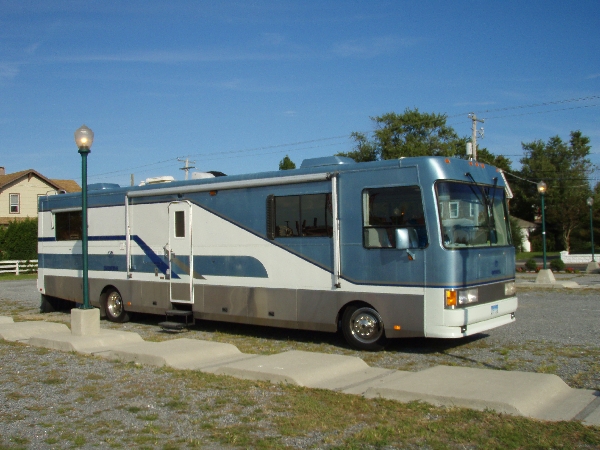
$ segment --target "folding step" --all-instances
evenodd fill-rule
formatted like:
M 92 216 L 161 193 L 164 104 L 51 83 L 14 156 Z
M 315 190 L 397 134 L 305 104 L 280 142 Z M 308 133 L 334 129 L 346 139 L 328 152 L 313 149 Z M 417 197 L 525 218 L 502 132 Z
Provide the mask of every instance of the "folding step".
M 194 316 L 192 311 L 184 310 L 180 310 L 174 309 L 172 310 L 168 310 L 165 312 L 166 316 L 178 316 L 183 317 L 187 316 L 190 317 Z
M 164 330 L 177 331 L 181 331 L 187 328 L 191 325 L 195 325 L 195 319 L 192 311 L 186 310 L 180 310 L 174 309 L 165 311 L 166 321 L 157 324 Z M 171 318 L 179 318 L 179 321 L 173 320 Z
M 187 324 L 182 322 L 165 321 L 158 324 L 163 330 L 177 331 L 181 331 L 186 328 L 187 328 Z

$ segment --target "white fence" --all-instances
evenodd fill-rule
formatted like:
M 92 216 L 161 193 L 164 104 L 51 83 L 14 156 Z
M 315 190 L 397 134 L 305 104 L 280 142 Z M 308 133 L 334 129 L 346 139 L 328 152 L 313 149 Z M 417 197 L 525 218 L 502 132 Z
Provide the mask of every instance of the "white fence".
M 37 272 L 38 268 L 38 261 L 36 260 L 27 261 L 23 260 L 22 261 L 16 260 L 4 260 L 0 262 L 0 273 L 15 273 L 17 276 L 21 273 L 26 273 Z
M 560 251 L 560 257 L 565 264 L 586 264 L 592 261 L 592 254 L 570 254 L 566 251 Z M 597 260 L 599 259 L 594 258 Z

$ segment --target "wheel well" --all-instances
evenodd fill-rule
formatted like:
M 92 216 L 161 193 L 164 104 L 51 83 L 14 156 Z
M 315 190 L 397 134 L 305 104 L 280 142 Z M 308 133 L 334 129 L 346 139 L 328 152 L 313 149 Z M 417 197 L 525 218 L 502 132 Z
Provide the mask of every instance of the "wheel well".
M 361 307 L 368 307 L 372 308 L 376 310 L 372 305 L 366 302 L 358 300 L 354 300 L 347 303 L 338 311 L 336 320 L 338 332 L 341 331 L 341 326 L 342 318 L 344 313 L 347 308 L 352 306 Z
M 106 285 L 102 290 L 100 296 L 100 309 L 101 317 L 105 317 L 106 316 L 105 303 L 105 299 L 108 292 L 112 290 L 115 290 L 120 293 L 120 291 L 113 285 Z

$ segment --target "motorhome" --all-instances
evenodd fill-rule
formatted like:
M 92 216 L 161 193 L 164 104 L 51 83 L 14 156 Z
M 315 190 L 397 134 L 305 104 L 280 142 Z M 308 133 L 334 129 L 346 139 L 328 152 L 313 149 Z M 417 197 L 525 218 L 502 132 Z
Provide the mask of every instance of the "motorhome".
M 299 169 L 229 176 L 216 172 L 187 180 L 128 187 L 107 184 L 89 185 L 87 204 L 88 217 L 89 299 L 109 321 L 124 322 L 135 312 L 162 314 L 181 312 L 198 319 L 342 333 L 350 345 L 362 349 L 380 349 L 386 339 L 409 337 L 461 338 L 514 322 L 518 302 L 515 292 L 515 250 L 511 241 L 507 203 L 508 186 L 500 170 L 477 161 L 440 157 L 421 157 L 359 163 L 344 157 L 306 159 Z M 82 193 L 42 196 L 39 201 L 39 288 L 44 306 L 61 301 L 82 303 Z

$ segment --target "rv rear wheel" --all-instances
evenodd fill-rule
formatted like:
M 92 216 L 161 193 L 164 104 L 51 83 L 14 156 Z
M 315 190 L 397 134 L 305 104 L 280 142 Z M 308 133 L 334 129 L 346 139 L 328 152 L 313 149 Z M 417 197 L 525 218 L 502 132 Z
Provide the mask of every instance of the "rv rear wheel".
M 125 311 L 124 307 L 124 303 L 121 295 L 117 289 L 111 289 L 106 292 L 104 299 L 104 305 L 106 316 L 109 321 L 120 323 L 127 322 L 129 319 L 129 314 Z
M 375 351 L 383 349 L 385 337 L 383 320 L 377 311 L 371 307 L 363 306 L 350 306 L 344 312 L 342 319 L 342 332 L 347 342 L 352 346 L 358 349 Z

